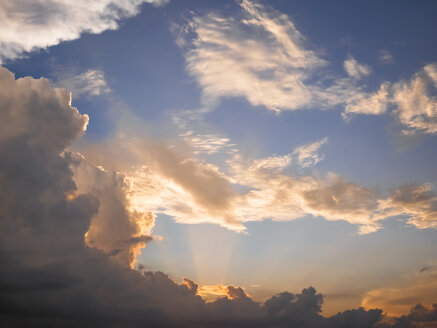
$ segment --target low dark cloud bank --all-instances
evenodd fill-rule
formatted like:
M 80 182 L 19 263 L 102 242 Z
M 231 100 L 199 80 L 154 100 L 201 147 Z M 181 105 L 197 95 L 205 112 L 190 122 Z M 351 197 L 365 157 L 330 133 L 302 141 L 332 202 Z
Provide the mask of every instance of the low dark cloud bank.
M 110 212 L 106 206 L 121 206 L 127 202 L 122 194 L 124 185 L 121 177 L 113 174 L 93 181 L 105 183 L 103 189 L 97 185 L 85 189 L 87 193 L 80 193 L 73 175 L 85 169 L 88 177 L 96 174 L 97 169 L 83 163 L 86 159 L 65 150 L 70 144 L 84 133 L 88 119 L 71 106 L 69 93 L 63 89 L 53 89 L 45 79 L 36 80 L 29 77 L 16 80 L 11 72 L 0 66 L 0 322 L 2 327 L 309 327 L 313 328 L 338 327 L 431 327 L 437 319 L 437 308 L 427 309 L 417 305 L 408 316 L 384 320 L 381 310 L 349 310 L 328 318 L 321 316 L 322 296 L 312 287 L 305 289 L 299 294 L 283 293 L 273 296 L 263 304 L 256 303 L 239 287 L 227 286 L 227 296 L 208 304 L 196 294 L 199 286 L 187 278 L 179 285 L 162 272 L 140 272 L 128 268 L 134 254 L 131 245 L 150 241 L 150 237 L 136 225 L 132 217 L 145 216 L 141 222 L 152 225 L 153 216 L 121 210 Z M 115 236 L 107 240 L 97 237 L 103 232 L 111 233 L 107 225 L 116 225 L 114 217 L 107 219 L 102 217 L 103 213 L 122 213 L 118 229 L 123 237 Z M 86 243 L 85 234 L 92 225 L 95 241 Z

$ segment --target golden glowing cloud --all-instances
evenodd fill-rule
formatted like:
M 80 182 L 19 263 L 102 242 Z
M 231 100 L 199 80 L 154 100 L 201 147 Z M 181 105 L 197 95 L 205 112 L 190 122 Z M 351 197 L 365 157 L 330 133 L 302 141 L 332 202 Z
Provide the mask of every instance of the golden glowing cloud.
M 390 315 L 398 316 L 408 314 L 411 308 L 416 304 L 420 303 L 426 306 L 430 306 L 436 302 L 437 288 L 437 271 L 435 267 L 430 266 L 423 268 L 418 272 L 408 275 L 401 279 L 398 283 L 391 286 L 372 290 L 366 293 L 362 300 L 362 306 L 369 309 L 372 308 L 382 308 Z

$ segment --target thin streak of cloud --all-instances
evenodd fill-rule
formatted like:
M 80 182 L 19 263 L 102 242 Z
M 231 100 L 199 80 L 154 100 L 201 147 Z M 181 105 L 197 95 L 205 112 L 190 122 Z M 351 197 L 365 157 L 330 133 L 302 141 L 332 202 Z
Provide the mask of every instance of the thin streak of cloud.
M 210 14 L 203 16 L 194 16 L 189 26 L 196 36 L 193 42 L 193 47 L 186 52 L 187 69 L 197 80 L 203 91 L 206 104 L 216 102 L 220 97 L 243 96 L 253 105 L 262 105 L 271 110 L 276 111 L 287 109 L 294 109 L 308 104 L 310 95 L 302 82 L 308 73 L 317 67 L 325 65 L 325 61 L 318 57 L 314 52 L 303 47 L 304 39 L 290 20 L 284 15 L 272 10 L 268 10 L 260 4 L 251 1 L 243 0 L 240 5 L 243 11 L 242 16 L 236 18 Z
M 72 92 L 72 97 L 77 98 L 83 96 L 101 96 L 111 92 L 111 90 L 106 81 L 103 71 L 99 70 L 94 70 L 90 69 L 80 74 L 64 74 L 54 82 L 57 87 L 65 88 Z
M 328 142 L 328 138 L 326 137 L 314 143 L 301 146 L 295 149 L 293 153 L 297 158 L 299 165 L 304 168 L 313 166 L 323 160 L 324 156 L 318 153 L 321 147 Z
M 381 63 L 386 65 L 393 64 L 394 62 L 394 57 L 390 51 L 386 49 L 382 49 L 379 53 L 379 55 L 378 59 L 380 62 Z

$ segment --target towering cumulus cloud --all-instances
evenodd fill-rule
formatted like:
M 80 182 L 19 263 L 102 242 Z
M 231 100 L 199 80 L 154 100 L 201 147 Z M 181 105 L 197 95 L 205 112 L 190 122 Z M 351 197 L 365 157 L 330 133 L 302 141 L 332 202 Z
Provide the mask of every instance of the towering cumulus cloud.
M 83 32 L 94 33 L 100 33 L 106 30 L 117 28 L 117 21 L 125 17 L 133 16 L 139 12 L 140 5 L 144 3 L 150 3 L 158 5 L 168 2 L 167 0 L 123 0 L 119 1 L 109 0 L 86 1 L 82 0 L 37 0 L 33 1 L 25 0 L 2 0 L 0 4 L 0 62 L 6 59 L 12 59 L 18 57 L 26 52 L 55 45 L 61 42 L 77 39 Z

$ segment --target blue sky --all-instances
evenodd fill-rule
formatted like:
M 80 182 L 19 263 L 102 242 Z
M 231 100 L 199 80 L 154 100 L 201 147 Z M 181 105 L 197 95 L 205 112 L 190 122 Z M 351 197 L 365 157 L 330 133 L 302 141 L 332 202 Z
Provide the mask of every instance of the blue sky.
M 72 21 L 77 35 L 56 35 L 56 21 L 48 14 L 42 25 L 51 41 L 44 43 L 42 36 L 11 28 L 11 33 L 29 33 L 31 41 L 17 39 L 17 46 L 0 33 L 0 57 L 3 66 L 19 77 L 48 78 L 54 86 L 71 90 L 73 105 L 90 118 L 85 134 L 67 149 L 82 154 L 89 164 L 124 174 L 130 189 L 126 193 L 130 210 L 148 214 L 155 219 L 136 222 L 141 232 L 154 236 L 154 241 L 129 250 L 134 255 L 133 267 L 168 273 L 176 282 L 187 276 L 202 286 L 237 284 L 256 300 L 264 301 L 273 294 L 286 290 L 297 292 L 310 285 L 325 294 L 324 314 L 332 314 L 350 307 L 379 307 L 396 316 L 405 313 L 416 303 L 433 304 L 437 290 L 436 268 L 437 234 L 437 174 L 437 46 L 434 39 L 436 3 L 429 1 L 260 1 L 171 0 L 167 3 L 143 4 L 133 10 L 127 9 L 123 17 L 106 18 L 115 25 L 108 29 L 103 17 L 100 30 Z M 110 253 L 112 245 L 98 233 L 117 234 L 116 224 L 102 228 L 96 219 L 95 223 L 96 240 L 87 244 Z M 77 172 L 78 193 L 89 189 Z M 3 28 L 13 27 L 13 15 Z

